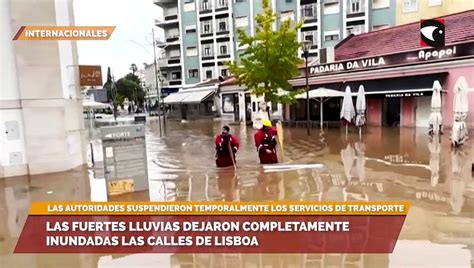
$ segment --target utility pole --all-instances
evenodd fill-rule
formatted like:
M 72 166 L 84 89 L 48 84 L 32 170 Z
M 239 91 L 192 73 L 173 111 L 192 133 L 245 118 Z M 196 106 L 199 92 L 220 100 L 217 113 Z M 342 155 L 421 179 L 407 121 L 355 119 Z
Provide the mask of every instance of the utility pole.
M 159 125 L 160 137 L 162 136 L 161 119 L 160 110 L 160 104 L 161 94 L 159 89 L 158 80 L 158 73 L 156 55 L 156 41 L 154 33 L 154 28 L 152 28 L 153 47 L 154 57 L 154 64 L 155 78 L 156 86 L 158 101 L 158 121 Z

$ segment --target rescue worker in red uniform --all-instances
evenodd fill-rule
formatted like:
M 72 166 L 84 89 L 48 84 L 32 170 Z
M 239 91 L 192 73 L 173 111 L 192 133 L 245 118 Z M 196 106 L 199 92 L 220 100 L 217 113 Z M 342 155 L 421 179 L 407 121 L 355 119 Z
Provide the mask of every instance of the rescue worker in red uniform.
M 235 159 L 235 155 L 239 148 L 239 142 L 235 136 L 230 134 L 230 128 L 227 126 L 223 126 L 221 134 L 216 135 L 215 139 L 216 153 L 216 163 L 217 167 L 226 167 L 233 166 Z
M 269 164 L 278 163 L 277 152 L 276 154 L 277 136 L 277 131 L 273 128 L 270 120 L 262 120 L 263 127 L 256 132 L 254 137 L 261 164 Z

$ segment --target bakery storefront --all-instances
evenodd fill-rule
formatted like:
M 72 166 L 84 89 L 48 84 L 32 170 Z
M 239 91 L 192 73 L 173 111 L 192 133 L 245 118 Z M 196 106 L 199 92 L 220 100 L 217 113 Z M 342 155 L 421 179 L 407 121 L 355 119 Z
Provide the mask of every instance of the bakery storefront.
M 465 76 L 470 87 L 474 87 L 474 40 L 467 42 L 446 46 L 440 49 L 433 48 L 421 49 L 364 58 L 351 59 L 308 67 L 310 90 L 322 87 L 343 91 L 349 85 L 354 95 L 354 103 L 359 86 L 364 85 L 367 103 L 367 125 L 378 126 L 428 127 L 428 119 L 431 112 L 431 99 L 433 83 L 438 80 L 443 88 L 442 100 L 443 104 L 443 118 L 445 118 L 445 125 L 452 125 L 452 105 L 454 84 L 460 75 Z M 333 98 L 323 104 L 325 120 L 331 121 L 338 120 L 340 103 L 343 98 Z M 290 113 L 286 120 L 301 120 L 305 116 L 306 100 L 300 100 L 297 105 L 290 107 Z M 312 121 L 319 117 L 319 103 L 313 100 L 310 103 L 310 117 Z M 304 75 L 291 80 L 292 85 L 296 88 L 304 88 L 306 83 Z M 470 106 L 474 107 L 474 94 L 470 94 Z M 471 115 L 469 121 L 474 120 Z

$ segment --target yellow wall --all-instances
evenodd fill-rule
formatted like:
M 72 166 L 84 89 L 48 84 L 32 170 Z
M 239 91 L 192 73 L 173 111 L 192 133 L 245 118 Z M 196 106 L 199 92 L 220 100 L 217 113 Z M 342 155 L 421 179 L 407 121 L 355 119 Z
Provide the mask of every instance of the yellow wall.
M 403 6 L 404 0 L 396 0 L 397 5 L 396 16 L 396 21 L 397 25 L 400 25 L 418 21 L 421 19 L 427 19 L 442 16 L 467 10 L 474 9 L 474 0 L 442 0 L 442 4 L 438 6 L 428 6 L 429 0 L 418 0 L 418 10 L 415 12 L 403 13 Z

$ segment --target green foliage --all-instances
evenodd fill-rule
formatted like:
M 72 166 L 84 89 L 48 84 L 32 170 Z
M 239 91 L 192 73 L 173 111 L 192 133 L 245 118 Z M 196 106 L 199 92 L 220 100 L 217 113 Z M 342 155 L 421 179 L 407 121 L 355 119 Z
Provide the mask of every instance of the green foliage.
M 255 36 L 250 36 L 242 29 L 238 29 L 238 37 L 240 42 L 239 46 L 247 46 L 246 51 L 242 55 L 240 61 L 226 64 L 229 68 L 231 73 L 237 77 L 239 85 L 245 85 L 255 95 L 259 96 L 264 95 L 267 101 L 286 103 L 291 103 L 295 101 L 295 96 L 302 92 L 293 90 L 291 85 L 288 80 L 299 74 L 298 65 L 303 62 L 298 56 L 298 50 L 301 45 L 297 40 L 297 30 L 301 28 L 302 22 L 292 26 L 292 20 L 283 21 L 278 31 L 273 31 L 272 26 L 276 19 L 276 16 L 271 7 L 268 0 L 262 0 L 263 6 L 263 13 L 256 15 L 256 31 Z
M 116 83 L 117 91 L 118 95 L 122 97 L 123 98 L 127 98 L 131 101 L 136 99 L 138 103 L 143 103 L 145 95 L 145 93 L 141 85 L 140 80 L 137 76 L 131 73 L 129 73 L 124 77 L 119 79 Z

